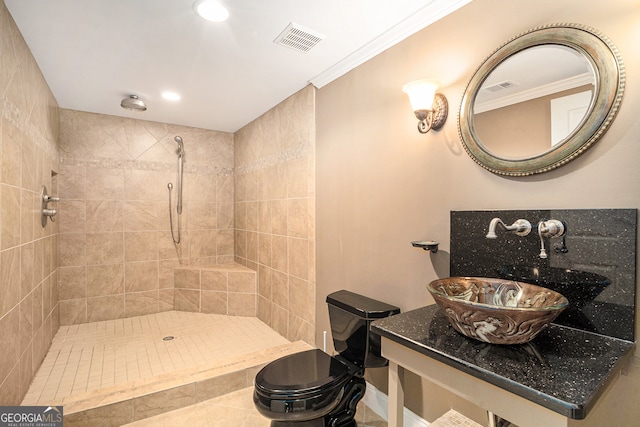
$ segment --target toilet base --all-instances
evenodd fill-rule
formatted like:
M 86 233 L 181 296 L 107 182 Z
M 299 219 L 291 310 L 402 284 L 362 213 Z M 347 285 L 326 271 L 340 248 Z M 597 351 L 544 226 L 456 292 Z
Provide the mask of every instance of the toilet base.
M 345 387 L 345 392 L 338 406 L 330 413 L 324 417 L 305 421 L 271 421 L 271 427 L 357 427 L 357 423 L 354 419 L 356 412 L 357 405 L 364 396 L 366 388 L 366 381 L 360 376 L 354 376 Z

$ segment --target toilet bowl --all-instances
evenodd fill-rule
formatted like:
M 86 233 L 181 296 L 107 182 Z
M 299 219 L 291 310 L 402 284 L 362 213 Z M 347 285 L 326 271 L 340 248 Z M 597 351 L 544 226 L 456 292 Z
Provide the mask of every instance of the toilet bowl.
M 260 413 L 271 420 L 271 427 L 356 427 L 354 418 L 357 405 L 364 395 L 366 387 L 364 376 L 365 368 L 382 367 L 388 363 L 380 354 L 380 337 L 370 332 L 369 323 L 374 320 L 399 313 L 399 308 L 343 289 L 327 296 L 332 336 L 337 355 L 331 356 L 321 350 L 315 349 L 289 355 L 271 362 L 258 372 L 255 379 L 254 404 Z

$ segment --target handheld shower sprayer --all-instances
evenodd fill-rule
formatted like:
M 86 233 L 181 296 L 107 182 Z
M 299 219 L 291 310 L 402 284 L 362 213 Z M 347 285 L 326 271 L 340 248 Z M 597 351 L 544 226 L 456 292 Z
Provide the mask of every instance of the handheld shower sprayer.
M 182 213 L 183 166 L 185 152 L 182 138 L 179 136 L 175 136 L 174 141 L 178 143 L 178 148 L 176 152 L 178 155 L 178 164 L 177 191 L 177 204 L 176 211 L 178 216 L 177 220 L 178 226 L 178 236 L 176 240 L 173 230 L 173 220 L 171 204 L 171 193 L 173 189 L 173 183 L 168 183 L 167 187 L 169 191 L 169 203 L 170 223 L 172 238 L 176 245 L 180 243 L 181 237 L 180 217 Z
M 181 137 L 180 136 L 176 136 L 174 139 L 178 144 L 178 146 L 177 153 L 179 157 L 181 157 L 185 154 L 184 150 L 183 141 Z

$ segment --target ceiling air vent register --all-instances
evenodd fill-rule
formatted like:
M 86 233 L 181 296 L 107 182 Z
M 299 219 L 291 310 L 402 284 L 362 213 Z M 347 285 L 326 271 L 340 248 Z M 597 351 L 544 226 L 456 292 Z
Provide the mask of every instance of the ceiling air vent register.
M 292 22 L 286 27 L 274 41 L 274 43 L 294 49 L 305 53 L 318 44 L 324 37 L 324 36 L 314 31 Z

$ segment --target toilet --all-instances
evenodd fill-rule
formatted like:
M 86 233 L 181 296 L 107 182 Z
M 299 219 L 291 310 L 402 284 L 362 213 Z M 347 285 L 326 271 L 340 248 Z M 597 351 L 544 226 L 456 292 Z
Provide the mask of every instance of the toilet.
M 363 378 L 365 369 L 385 366 L 388 362 L 380 354 L 380 337 L 370 331 L 370 321 L 400 313 L 400 308 L 342 289 L 327 296 L 332 336 L 337 355 L 331 356 L 318 349 L 309 350 L 280 358 L 270 363 L 260 370 L 256 376 L 253 400 L 258 411 L 271 420 L 271 427 L 357 427 L 354 418 L 357 404 L 364 396 L 366 384 Z

